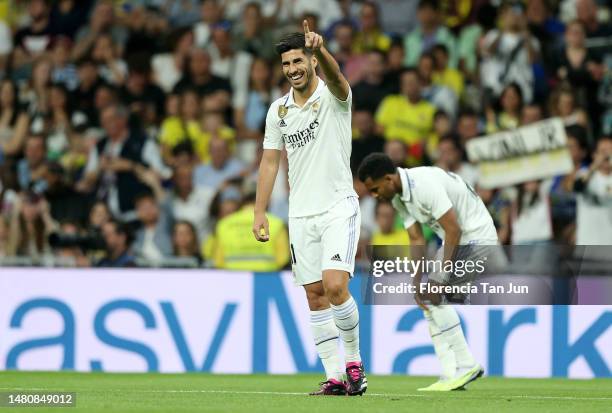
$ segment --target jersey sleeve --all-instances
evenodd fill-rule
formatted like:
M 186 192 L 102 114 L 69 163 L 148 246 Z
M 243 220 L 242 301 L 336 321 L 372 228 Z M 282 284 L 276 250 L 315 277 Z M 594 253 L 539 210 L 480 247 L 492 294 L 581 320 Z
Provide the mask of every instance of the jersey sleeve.
M 427 185 L 421 185 L 416 192 L 420 203 L 429 210 L 431 214 L 436 221 L 453 207 L 452 203 L 444 187 L 437 180 L 428 180 Z
M 347 113 L 345 112 L 350 112 L 352 105 L 352 91 L 349 86 L 349 92 L 347 97 L 344 101 L 340 99 L 333 94 L 329 88 L 326 88 L 329 100 L 333 103 L 337 111 Z
M 268 111 L 266 118 L 265 133 L 263 143 L 263 148 L 266 149 L 278 150 L 282 150 L 283 146 L 283 142 L 282 135 L 280 128 L 278 124 L 279 119 L 277 105 L 271 105 Z

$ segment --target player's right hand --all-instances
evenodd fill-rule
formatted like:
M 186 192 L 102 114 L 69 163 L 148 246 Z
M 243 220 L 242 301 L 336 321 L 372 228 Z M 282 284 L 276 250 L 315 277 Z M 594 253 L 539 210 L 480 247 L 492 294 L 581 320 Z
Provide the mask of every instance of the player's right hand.
M 252 230 L 255 237 L 257 241 L 263 242 L 267 242 L 269 239 L 269 225 L 268 220 L 265 214 L 255 214 L 253 226 Z

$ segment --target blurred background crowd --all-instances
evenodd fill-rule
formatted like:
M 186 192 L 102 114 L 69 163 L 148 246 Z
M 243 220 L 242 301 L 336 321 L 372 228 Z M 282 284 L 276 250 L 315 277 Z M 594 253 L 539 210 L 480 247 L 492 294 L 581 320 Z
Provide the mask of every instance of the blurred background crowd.
M 301 30 L 301 20 L 307 19 L 312 30 L 322 33 L 353 89 L 353 171 L 368 152 L 385 151 L 398 166 L 436 165 L 458 174 L 476 189 L 491 212 L 503 244 L 612 244 L 612 29 L 609 2 L 594 0 L 537 0 L 507 2 L 488 0 L 380 0 L 376 1 L 324 0 L 0 0 L 0 264 L 94 267 L 171 266 L 228 268 L 266 271 L 284 268 L 289 261 L 287 234 L 288 191 L 286 158 L 281 167 L 270 205 L 271 243 L 256 243 L 251 233 L 253 201 L 266 114 L 271 102 L 289 91 L 273 48 L 276 39 L 284 33 Z M 478 169 L 467 161 L 464 144 L 472 138 L 533 123 L 551 117 L 560 117 L 565 124 L 574 170 L 568 175 L 494 190 L 479 188 Z M 362 210 L 362 246 L 409 242 L 390 204 L 376 202 L 355 179 Z M 430 243 L 440 242 L 428 231 Z

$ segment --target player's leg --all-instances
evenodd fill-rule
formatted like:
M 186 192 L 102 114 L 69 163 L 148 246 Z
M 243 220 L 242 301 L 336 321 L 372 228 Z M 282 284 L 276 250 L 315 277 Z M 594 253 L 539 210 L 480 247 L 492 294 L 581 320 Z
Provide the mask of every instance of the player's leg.
M 424 390 L 453 390 L 461 387 L 483 374 L 482 368 L 475 360 L 465 338 L 458 315 L 453 306 L 442 303 L 438 305 L 429 305 L 426 317 L 430 326 L 430 331 L 433 331 L 432 338 L 435 347 L 437 343 L 441 353 L 438 357 L 443 365 L 443 377 L 441 381 Z M 448 285 L 454 282 L 451 278 L 452 274 L 444 272 L 435 272 L 428 275 L 428 282 L 436 284 Z M 467 259 L 471 258 L 466 253 L 468 249 L 461 247 L 457 254 L 457 259 Z M 443 247 L 437 251 L 436 260 L 443 260 Z M 454 374 L 449 374 L 451 367 L 449 360 L 454 359 L 455 368 Z M 444 297 L 432 301 L 438 302 L 443 301 Z M 446 353 L 453 352 L 453 356 Z
M 339 333 L 334 321 L 332 311 L 321 282 L 322 276 L 320 269 L 320 253 L 321 245 L 312 227 L 313 218 L 289 218 L 289 228 L 292 269 L 295 283 L 304 287 L 310 311 L 310 326 L 316 348 L 325 370 L 326 379 L 319 388 L 310 395 L 346 395 L 346 390 L 343 381 L 343 372 L 340 361 L 338 344 L 339 338 Z
M 361 395 L 367 390 L 367 383 L 359 349 L 359 314 L 357 305 L 350 293 L 348 287 L 349 278 L 353 275 L 355 257 L 360 231 L 360 212 L 357 198 L 348 198 L 341 201 L 331 210 L 321 217 L 320 224 L 323 255 L 322 260 L 323 286 L 327 297 L 331 305 L 335 323 L 338 328 L 344 346 L 347 378 L 347 388 L 349 395 Z
M 456 369 L 455 373 L 450 380 L 445 381 L 446 385 L 442 390 L 453 390 L 461 388 L 473 380 L 481 376 L 484 372 L 482 368 L 475 360 L 469 348 L 462 329 L 459 317 L 453 306 L 449 305 L 440 305 L 436 306 L 430 306 L 429 311 L 433 324 L 439 332 L 440 341 L 453 352 L 456 364 Z
M 440 380 L 427 387 L 417 389 L 420 391 L 438 391 L 450 380 L 454 377 L 457 369 L 456 365 L 455 354 L 452 350 L 447 342 L 443 338 L 440 329 L 434 322 L 430 311 L 424 311 L 424 315 L 427 322 L 434 349 L 437 357 L 441 365 L 442 369 Z

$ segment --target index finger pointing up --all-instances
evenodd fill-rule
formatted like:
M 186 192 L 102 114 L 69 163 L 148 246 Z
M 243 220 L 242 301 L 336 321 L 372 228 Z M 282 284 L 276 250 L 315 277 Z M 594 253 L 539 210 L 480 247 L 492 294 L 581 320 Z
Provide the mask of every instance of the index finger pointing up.
M 303 19 L 303 23 L 304 33 L 306 34 L 310 33 L 308 22 L 306 19 L 304 21 Z

